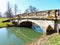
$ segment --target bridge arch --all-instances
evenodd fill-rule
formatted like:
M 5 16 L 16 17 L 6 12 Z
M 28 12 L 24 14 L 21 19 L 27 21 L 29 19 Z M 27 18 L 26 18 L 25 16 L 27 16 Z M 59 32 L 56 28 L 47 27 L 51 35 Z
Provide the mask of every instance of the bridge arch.
M 23 23 L 23 22 L 29 22 L 38 25 L 43 31 L 45 35 L 48 31 L 47 31 L 47 28 L 49 28 L 51 26 L 54 29 L 54 21 L 53 20 L 34 20 L 34 19 L 21 19 L 21 20 L 18 20 L 16 21 L 18 23 L 18 25 Z M 50 25 L 50 26 L 49 25 Z M 49 26 L 49 27 L 48 26 Z
M 40 25 L 40 23 L 39 23 L 35 20 L 19 20 L 20 27 L 21 26 L 31 28 L 33 27 L 31 26 L 36 26 L 40 28 L 41 28 L 41 29 L 43 32 L 44 34 L 44 31 Z

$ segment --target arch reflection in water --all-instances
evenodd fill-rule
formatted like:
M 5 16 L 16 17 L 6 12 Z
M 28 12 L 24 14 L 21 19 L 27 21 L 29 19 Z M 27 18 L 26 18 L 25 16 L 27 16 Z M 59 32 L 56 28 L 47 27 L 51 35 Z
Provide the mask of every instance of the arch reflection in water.
M 31 42 L 39 38 L 41 38 L 39 37 L 43 34 L 36 32 L 36 31 L 29 28 L 24 27 L 26 28 L 22 27 L 12 27 L 7 29 L 9 29 L 9 31 L 10 31 L 14 34 L 20 39 L 21 39 L 26 43 Z
M 43 33 L 43 31 L 39 25 L 33 22 L 29 21 L 24 21 L 20 23 L 20 26 L 23 27 L 32 28 L 32 30 L 34 30 L 40 33 Z
M 39 38 L 41 38 L 39 37 L 43 34 L 36 32 L 36 31 L 29 28 L 19 27 L 10 27 L 8 28 L 1 28 L 0 31 L 0 45 L 22 45 L 26 43 L 31 42 Z
M 40 33 L 43 33 L 43 30 L 41 29 L 42 28 L 37 25 L 33 25 L 35 26 L 32 26 L 32 29 Z

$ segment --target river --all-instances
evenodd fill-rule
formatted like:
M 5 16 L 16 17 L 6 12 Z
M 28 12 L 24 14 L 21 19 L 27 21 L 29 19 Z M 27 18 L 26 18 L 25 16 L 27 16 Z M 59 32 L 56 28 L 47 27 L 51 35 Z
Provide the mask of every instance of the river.
M 43 34 L 29 28 L 19 27 L 10 27 L 8 28 L 0 28 L 0 45 L 23 45 L 32 41 L 34 41 L 39 38 L 39 37 Z

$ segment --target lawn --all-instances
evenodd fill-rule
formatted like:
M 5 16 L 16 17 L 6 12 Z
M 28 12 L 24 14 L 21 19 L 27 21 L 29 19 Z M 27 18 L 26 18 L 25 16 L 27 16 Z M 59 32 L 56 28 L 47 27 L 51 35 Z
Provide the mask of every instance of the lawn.
M 60 35 L 53 35 L 53 36 L 49 38 L 45 44 L 46 45 L 60 45 Z
M 49 45 L 60 45 L 60 36 L 58 35 L 49 39 Z
M 6 24 L 13 24 L 11 22 L 7 22 L 3 23 L 2 21 L 9 19 L 10 18 L 0 18 L 0 27 L 4 27 L 8 25 Z

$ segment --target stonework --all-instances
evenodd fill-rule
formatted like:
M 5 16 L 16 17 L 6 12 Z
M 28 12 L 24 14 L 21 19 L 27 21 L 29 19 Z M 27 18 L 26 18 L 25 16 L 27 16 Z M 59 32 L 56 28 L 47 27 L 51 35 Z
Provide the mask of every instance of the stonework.
M 19 24 L 22 22 L 24 22 L 24 21 L 29 21 L 29 22 L 32 22 L 32 25 L 34 23 L 40 26 L 43 29 L 45 35 L 46 34 L 47 27 L 50 25 L 55 30 L 56 28 L 58 30 L 60 29 L 60 10 L 47 10 L 47 11 L 39 11 L 40 12 L 24 13 L 24 14 L 20 14 L 13 17 L 13 20 Z M 56 26 L 55 23 L 56 23 Z M 15 19 L 15 20 L 14 19 Z M 19 20 L 18 19 L 19 19 Z M 18 21 L 17 21 L 18 20 Z

